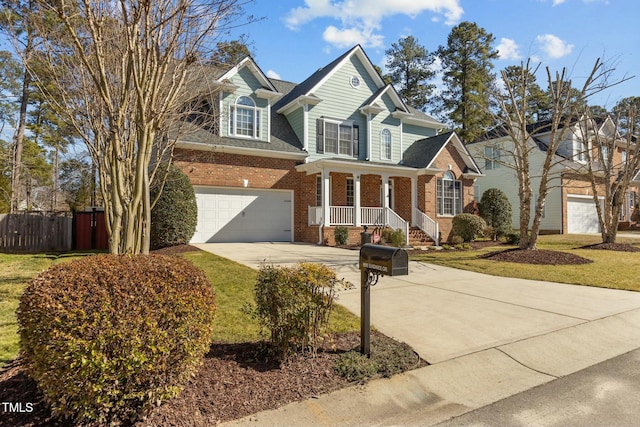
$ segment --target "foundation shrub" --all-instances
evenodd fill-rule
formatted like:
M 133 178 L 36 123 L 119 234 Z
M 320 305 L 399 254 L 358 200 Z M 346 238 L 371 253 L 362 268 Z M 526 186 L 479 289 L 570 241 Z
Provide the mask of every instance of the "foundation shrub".
M 347 227 L 345 227 L 339 226 L 341 227 L 336 227 L 334 231 L 334 237 L 336 244 L 336 245 L 343 246 L 347 244 L 349 231 Z
M 255 288 L 256 306 L 248 308 L 268 333 L 271 347 L 277 357 L 283 360 L 294 350 L 317 352 L 319 340 L 329 320 L 338 289 L 350 287 L 350 283 L 338 278 L 333 270 L 323 264 L 301 263 L 291 267 L 262 265 L 259 270 Z
M 203 271 L 184 259 L 157 255 L 138 256 L 98 255 L 51 267 L 32 280 L 24 292 L 17 312 L 22 353 L 28 373 L 37 383 L 54 415 L 84 426 L 127 425 L 144 415 L 156 404 L 176 396 L 184 382 L 195 372 L 210 344 L 215 307 L 215 294 Z
M 465 213 L 456 215 L 453 219 L 453 234 L 462 237 L 464 242 L 472 242 L 482 235 L 486 227 L 486 222 L 480 217 L 473 214 Z
M 197 223 L 197 208 L 194 190 L 187 175 L 176 167 L 170 166 L 163 188 L 158 184 L 151 187 L 151 199 L 159 198 L 151 211 L 151 218 L 150 237 L 151 249 L 158 249 L 166 247 L 188 244 L 195 231 Z

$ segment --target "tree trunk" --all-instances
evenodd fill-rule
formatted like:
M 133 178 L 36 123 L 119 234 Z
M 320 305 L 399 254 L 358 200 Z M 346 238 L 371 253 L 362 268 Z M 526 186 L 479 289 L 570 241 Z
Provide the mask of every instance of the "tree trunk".
M 25 69 L 22 88 L 22 94 L 20 103 L 19 118 L 14 140 L 14 147 L 12 171 L 11 186 L 11 202 L 10 207 L 11 213 L 16 213 L 19 208 L 21 189 L 22 154 L 26 124 L 27 109 L 29 100 L 29 93 L 31 82 L 31 78 L 29 72 Z M 25 50 L 25 55 L 28 55 L 28 50 L 30 50 L 29 44 Z

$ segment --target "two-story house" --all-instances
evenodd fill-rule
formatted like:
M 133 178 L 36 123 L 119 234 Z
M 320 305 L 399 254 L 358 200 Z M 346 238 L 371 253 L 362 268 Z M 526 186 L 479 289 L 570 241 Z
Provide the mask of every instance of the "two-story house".
M 615 144 L 615 148 L 612 153 L 602 150 L 604 156 L 613 156 L 612 162 L 615 168 L 623 164 L 626 154 L 626 145 L 619 135 L 611 118 L 593 121 L 594 127 L 588 131 L 593 132 L 589 137 L 580 127 L 582 122 L 574 121 L 570 129 L 566 130 L 553 158 L 549 178 L 549 189 L 546 199 L 541 225 L 541 233 L 598 233 L 600 229 L 596 206 L 594 202 L 591 183 L 587 175 L 587 152 L 591 153 L 592 166 L 597 171 L 602 160 L 597 147 L 597 141 L 613 140 L 617 138 L 620 142 Z M 519 199 L 514 157 L 514 143 L 504 130 L 496 129 L 477 141 L 468 145 L 470 151 L 475 158 L 480 160 L 485 177 L 477 183 L 476 190 L 479 201 L 483 192 L 490 188 L 499 188 L 506 194 L 513 208 L 512 222 L 515 229 L 519 227 Z M 534 192 L 532 203 L 532 211 L 537 201 L 541 172 L 549 144 L 551 132 L 549 122 L 542 121 L 528 126 L 531 187 Z M 636 221 L 635 213 L 638 201 L 637 188 L 638 182 L 634 180 L 631 189 L 626 193 L 620 220 L 622 226 L 628 227 Z M 601 188 L 598 194 L 605 194 Z M 593 133 L 598 133 L 597 138 Z
M 198 126 L 180 136 L 174 154 L 174 161 L 190 178 L 195 189 L 198 207 L 198 225 L 191 242 L 288 241 L 334 243 L 334 229 L 338 226 L 349 227 L 351 243 L 359 242 L 363 226 L 388 226 L 408 232 L 410 227 L 421 229 L 435 241 L 450 238 L 452 217 L 474 201 L 474 182 L 482 173 L 455 133 L 438 133 L 445 125 L 404 103 L 392 86 L 384 82 L 361 47 L 356 46 L 298 84 L 267 78 L 250 56 L 216 76 L 212 85 L 217 91 L 216 104 L 207 108 L 217 112 L 215 126 Z

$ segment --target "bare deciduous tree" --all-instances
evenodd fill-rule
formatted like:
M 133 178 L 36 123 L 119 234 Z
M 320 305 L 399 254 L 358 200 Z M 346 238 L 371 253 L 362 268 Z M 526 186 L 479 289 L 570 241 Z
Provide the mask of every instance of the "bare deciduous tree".
M 36 82 L 51 106 L 69 122 L 85 143 L 98 171 L 100 187 L 105 206 L 110 253 L 148 253 L 150 216 L 152 205 L 149 188 L 156 177 L 163 174 L 160 159 L 170 160 L 175 139 L 178 135 L 176 124 L 190 114 L 183 108 L 198 92 L 194 87 L 210 94 L 216 91 L 209 87 L 203 88 L 208 73 L 199 66 L 200 61 L 209 57 L 215 39 L 241 17 L 244 0 L 143 0 L 135 2 L 124 0 L 59 0 L 55 2 L 36 0 L 44 12 L 40 19 L 32 19 L 34 27 L 44 41 L 39 52 L 38 68 L 31 69 Z M 59 24 L 52 32 L 51 20 Z
M 625 113 L 619 112 L 615 118 L 608 117 L 602 118 L 591 116 L 589 108 L 584 111 L 578 125 L 575 129 L 577 139 L 584 148 L 585 166 L 576 172 L 586 175 L 590 185 L 599 220 L 602 243 L 615 243 L 621 214 L 623 210 L 626 195 L 640 167 L 640 146 L 637 139 L 637 130 L 635 124 L 637 120 L 637 108 L 631 105 Z M 624 135 L 620 135 L 621 123 L 623 119 L 626 127 Z
M 520 220 L 519 225 L 521 249 L 535 249 L 543 215 L 546 198 L 551 187 L 549 182 L 560 177 L 552 175 L 552 168 L 562 161 L 557 155 L 558 150 L 575 125 L 585 103 L 590 96 L 611 86 L 608 79 L 613 70 L 606 68 L 598 58 L 579 91 L 572 87 L 572 83 L 565 69 L 553 74 L 547 66 L 546 73 L 551 111 L 549 119 L 532 125 L 529 121 L 531 89 L 535 84 L 535 72 L 537 68 L 532 68 L 530 60 L 522 64 L 520 76 L 515 76 L 512 70 L 510 75 L 503 74 L 504 91 L 496 94 L 495 99 L 499 107 L 500 130 L 509 137 L 513 149 L 508 152 L 512 159 L 508 165 L 516 171 L 518 189 Z M 544 151 L 542 165 L 536 165 L 536 171 L 532 170 L 532 153 L 536 150 Z M 539 180 L 534 208 L 532 213 L 532 202 L 534 202 L 534 190 L 532 186 L 533 173 Z M 543 139 L 536 136 L 544 133 Z

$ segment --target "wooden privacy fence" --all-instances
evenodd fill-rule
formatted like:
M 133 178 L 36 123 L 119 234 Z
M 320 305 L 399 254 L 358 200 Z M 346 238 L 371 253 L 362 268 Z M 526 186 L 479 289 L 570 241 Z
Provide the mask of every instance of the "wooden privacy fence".
M 72 249 L 72 218 L 66 215 L 35 213 L 19 213 L 17 214 L 0 214 L 0 251 L 27 252 L 67 251 Z

